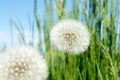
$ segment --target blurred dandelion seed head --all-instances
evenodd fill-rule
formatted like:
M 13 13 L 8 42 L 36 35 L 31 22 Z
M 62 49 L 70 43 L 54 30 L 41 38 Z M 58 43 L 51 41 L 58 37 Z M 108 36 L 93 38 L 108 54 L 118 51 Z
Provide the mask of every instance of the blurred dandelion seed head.
M 19 46 L 21 47 L 10 49 L 9 49 L 5 52 L 3 52 L 0 62 L 1 65 L 2 63 L 2 66 L 0 66 L 0 80 L 45 80 L 47 78 L 48 74 L 48 70 L 47 65 L 43 57 L 39 55 L 39 53 L 31 47 Z
M 55 25 L 51 31 L 50 38 L 52 45 L 53 45 L 59 49 L 59 50 L 72 53 L 77 53 L 75 54 L 83 52 L 88 48 L 90 41 L 90 35 L 88 30 L 86 26 L 85 26 L 80 22 L 73 20 L 69 19 L 71 20 L 63 20 L 59 22 Z

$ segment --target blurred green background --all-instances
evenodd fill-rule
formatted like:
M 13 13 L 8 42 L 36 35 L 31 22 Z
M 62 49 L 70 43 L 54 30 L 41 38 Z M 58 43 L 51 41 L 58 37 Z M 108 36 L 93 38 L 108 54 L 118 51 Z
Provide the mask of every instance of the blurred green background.
M 5 48 L 13 46 L 21 45 L 22 44 L 27 45 L 31 45 L 38 49 L 41 53 L 46 59 L 49 67 L 49 75 L 47 79 L 48 80 L 120 80 L 120 28 L 119 23 L 120 17 L 120 5 L 120 0 L 34 0 L 33 3 L 33 15 L 29 15 L 26 17 L 28 20 L 28 32 L 25 31 L 26 28 L 24 23 L 24 19 L 20 20 L 18 17 L 18 19 L 10 17 L 9 22 L 10 37 L 11 41 L 9 46 L 8 47 L 7 42 L 5 43 L 0 42 L 1 43 L 0 47 L 0 51 L 6 50 L 5 49 Z M 76 55 L 64 54 L 64 53 L 54 49 L 50 44 L 50 34 L 51 28 L 59 21 L 63 19 L 74 19 L 83 22 L 88 28 L 90 32 L 91 38 L 90 45 L 87 51 L 78 55 Z M 18 42 L 16 45 L 15 38 Z M 42 1 L 42 3 L 38 3 L 38 1 Z M 15 37 L 14 34 L 18 34 Z M 37 6 L 42 5 L 41 7 Z M 29 38 L 28 40 L 28 36 L 29 34 Z M 41 8 L 42 10 L 40 13 Z

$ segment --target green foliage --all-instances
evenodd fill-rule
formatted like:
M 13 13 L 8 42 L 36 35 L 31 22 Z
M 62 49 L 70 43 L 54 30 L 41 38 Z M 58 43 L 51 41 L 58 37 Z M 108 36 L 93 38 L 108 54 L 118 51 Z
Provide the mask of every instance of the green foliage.
M 43 25 L 43 30 L 41 27 L 41 22 L 37 12 L 37 0 L 34 0 L 34 15 L 35 21 L 37 25 L 36 26 L 38 31 L 39 39 L 38 49 L 41 51 L 41 38 L 43 38 L 39 35 L 41 34 L 41 28 L 44 32 L 44 38 L 46 50 L 45 57 L 47 61 L 49 68 L 49 75 L 47 80 L 119 80 L 120 78 L 120 55 L 120 51 L 116 51 L 119 50 L 116 46 L 117 35 L 117 25 L 116 21 L 118 21 L 118 19 L 116 15 L 118 15 L 115 9 L 114 0 L 89 0 L 89 5 L 85 5 L 87 4 L 87 0 L 80 0 L 82 1 L 76 0 L 71 0 L 72 2 L 72 6 L 71 10 L 67 13 L 68 10 L 65 8 L 67 0 L 56 0 L 56 9 L 54 10 L 53 5 L 53 1 L 55 0 L 44 0 L 45 8 L 45 15 L 46 15 L 43 20 L 44 24 Z M 50 44 L 50 31 L 54 24 L 54 11 L 58 12 L 57 13 L 58 17 L 59 20 L 68 18 L 72 18 L 77 20 L 81 19 L 79 15 L 82 15 L 82 21 L 85 23 L 89 30 L 91 34 L 91 38 L 90 45 L 87 51 L 81 54 L 77 55 L 72 55 L 62 52 L 53 49 Z M 24 30 L 22 26 L 19 21 L 19 27 L 15 22 L 14 24 L 18 31 L 20 36 L 21 42 L 25 43 L 24 34 Z M 32 34 L 34 34 L 34 29 L 35 25 L 33 28 L 32 26 Z M 118 6 L 118 1 L 116 0 L 116 6 Z M 82 4 L 82 7 L 78 6 Z M 88 10 L 87 6 L 89 7 L 89 9 Z M 30 35 L 33 36 L 34 39 L 34 35 Z M 81 10 L 82 12 L 79 11 Z

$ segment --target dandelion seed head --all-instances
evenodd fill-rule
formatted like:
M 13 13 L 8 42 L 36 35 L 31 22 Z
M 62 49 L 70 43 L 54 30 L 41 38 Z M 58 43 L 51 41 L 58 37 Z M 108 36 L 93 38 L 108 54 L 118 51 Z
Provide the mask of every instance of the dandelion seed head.
M 2 56 L 0 62 L 1 66 L 0 67 L 0 80 L 45 80 L 47 78 L 48 74 L 48 70 L 46 62 L 42 56 L 40 55 L 39 55 L 38 51 L 37 51 L 31 47 L 21 46 L 20 47 L 9 49 L 7 49 L 4 53 L 3 51 Z
M 90 35 L 88 30 L 87 27 L 80 22 L 73 20 L 63 20 L 59 22 L 53 27 L 52 31 L 51 29 L 50 40 L 53 46 L 57 47 L 59 50 L 72 53 L 76 53 L 77 55 L 77 53 L 81 53 L 85 51 L 88 47 L 90 42 Z

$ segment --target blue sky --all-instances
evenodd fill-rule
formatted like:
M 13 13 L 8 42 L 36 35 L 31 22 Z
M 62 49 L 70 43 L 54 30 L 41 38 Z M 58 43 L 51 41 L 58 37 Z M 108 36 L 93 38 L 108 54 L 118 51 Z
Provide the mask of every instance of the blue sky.
M 29 15 L 32 20 L 33 16 L 33 12 L 34 4 L 34 0 L 28 0 L 30 1 L 26 0 L 0 0 L 0 44 L 7 43 L 9 45 L 11 45 L 10 29 L 10 20 L 11 18 L 16 21 L 18 19 L 21 21 L 24 26 L 25 29 L 27 30 L 29 26 L 28 17 Z M 43 7 L 44 9 L 43 5 L 44 7 L 43 2 L 45 0 L 38 0 L 39 2 L 37 3 L 38 5 L 39 12 L 43 12 L 42 10 L 44 10 Z M 15 38 L 14 39 L 15 43 L 17 41 L 16 36 L 18 35 L 14 34 Z M 40 16 L 44 16 L 42 15 L 44 14 L 40 13 Z M 14 30 L 14 33 L 16 33 L 16 30 L 12 29 Z M 25 32 L 28 33 L 29 35 L 29 32 Z
M 30 1 L 25 0 L 21 1 L 23 0 L 1 0 L 0 3 L 0 31 L 3 30 L 1 31 L 6 30 L 8 30 L 9 26 L 9 20 L 11 16 L 13 19 L 16 18 L 24 19 L 25 23 L 26 23 L 27 20 L 26 19 L 27 16 L 32 14 L 33 10 L 32 11 L 33 7 L 33 0 L 28 0 Z
M 24 26 L 24 28 L 26 29 L 25 33 L 26 31 L 26 36 L 29 37 L 30 37 L 28 17 L 29 15 L 32 20 L 33 20 L 34 0 L 28 0 L 30 1 L 26 0 L 0 0 L 0 45 L 4 43 L 6 43 L 9 47 L 11 44 L 11 40 L 10 25 L 10 19 L 11 19 L 17 22 L 18 18 Z M 38 0 L 37 2 L 38 12 L 41 19 L 43 19 L 44 15 L 45 17 L 45 13 L 44 9 L 45 11 L 44 7 L 45 9 L 44 4 L 44 0 Z M 13 39 L 15 44 L 18 44 L 17 31 L 14 27 L 13 30 L 14 37 Z M 71 4 L 70 0 L 67 0 L 67 10 L 70 10 L 70 6 Z M 56 7 L 55 3 L 54 1 L 56 0 L 53 0 L 53 6 L 55 10 Z M 57 20 L 56 14 L 57 15 L 55 11 L 54 14 L 54 15 Z M 35 34 L 36 38 L 38 36 L 37 33 Z M 42 21 L 41 24 L 42 26 Z M 36 40 L 37 42 L 37 39 Z
M 29 17 L 33 20 L 34 0 L 28 0 L 30 1 L 26 0 L 0 0 L 0 45 L 4 43 L 7 43 L 8 46 L 12 45 L 11 44 L 10 26 L 10 18 L 11 18 L 15 21 L 17 21 L 18 18 L 22 23 L 24 26 L 26 34 L 25 36 L 29 37 L 27 38 L 29 41 L 30 36 L 28 28 L 29 28 L 28 16 L 31 16 Z M 40 16 L 40 17 L 42 20 L 45 15 L 44 3 L 43 1 L 45 0 L 38 0 L 37 4 L 38 6 L 38 12 Z M 72 5 L 71 0 L 67 0 L 66 8 L 67 12 L 72 8 L 71 5 Z M 17 31 L 14 27 L 13 31 L 14 33 L 14 40 L 15 44 L 19 44 L 18 43 L 17 33 L 16 35 Z M 53 6 L 55 10 L 56 9 L 55 2 L 53 2 Z M 35 35 L 36 37 L 36 39 L 35 39 L 37 43 L 38 38 L 37 40 L 37 38 L 38 34 L 37 36 L 37 32 Z M 54 15 L 57 20 L 56 13 L 57 12 L 54 12 Z M 83 5 L 79 5 L 80 8 Z M 118 31 L 120 30 L 119 28 Z M 42 22 L 41 23 L 42 25 Z

